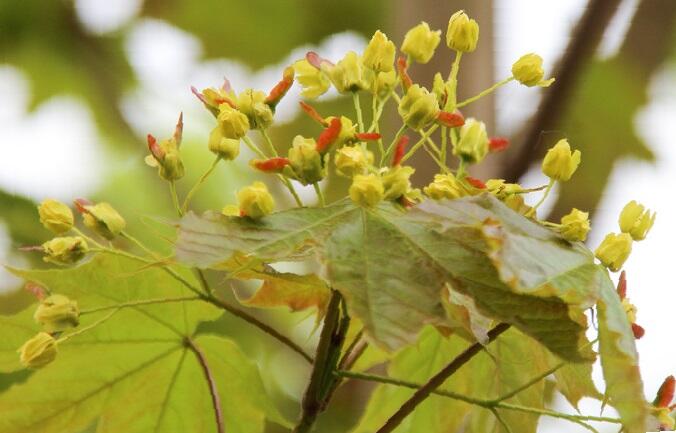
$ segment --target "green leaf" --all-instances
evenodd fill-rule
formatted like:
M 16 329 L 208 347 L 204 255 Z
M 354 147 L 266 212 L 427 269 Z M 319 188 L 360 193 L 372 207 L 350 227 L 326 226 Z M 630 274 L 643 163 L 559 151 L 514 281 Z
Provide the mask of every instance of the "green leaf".
M 227 269 L 232 266 L 233 257 L 241 256 L 266 262 L 298 259 L 316 252 L 324 265 L 327 282 L 345 296 L 351 314 L 361 320 L 370 339 L 388 349 L 395 349 L 413 341 L 424 325 L 452 326 L 463 318 L 447 317 L 454 309 L 445 310 L 443 303 L 448 297 L 447 283 L 454 290 L 472 299 L 478 312 L 491 318 L 510 323 L 542 343 L 564 359 L 572 361 L 588 360 L 594 357 L 589 349 L 581 350 L 587 342 L 584 332 L 587 326 L 584 310 L 594 305 L 603 276 L 596 272 L 592 254 L 580 244 L 570 244 L 551 231 L 512 211 L 489 194 L 444 202 L 428 201 L 406 212 L 386 203 L 375 209 L 358 208 L 345 201 L 320 209 L 297 209 L 277 213 L 258 221 L 210 214 L 200 217 L 190 214 L 182 220 L 176 251 L 176 259 L 193 266 Z
M 622 419 L 625 433 L 644 433 L 648 414 L 648 405 L 644 398 L 643 385 L 638 364 L 638 354 L 636 350 L 634 337 L 626 313 L 616 292 L 609 278 L 601 289 L 601 298 L 598 303 L 599 337 L 599 348 L 606 387 L 605 393 L 610 403 L 618 412 Z M 607 274 L 607 271 L 599 269 L 599 273 Z
M 574 408 L 578 409 L 578 403 L 584 397 L 589 397 L 601 400 L 603 396 L 596 387 L 592 379 L 592 363 L 570 363 L 557 370 L 554 374 L 556 387 Z
M 202 301 L 184 301 L 106 310 L 83 315 L 79 327 L 69 332 L 77 332 L 114 313 L 108 320 L 60 343 L 57 358 L 52 364 L 34 372 L 26 382 L 14 386 L 0 396 L 0 430 L 4 433 L 35 431 L 42 433 L 78 432 L 95 422 L 99 433 L 193 432 L 216 433 L 214 411 L 205 375 L 196 355 L 185 342 L 190 338 L 204 354 L 217 386 L 228 432 L 263 432 L 265 418 L 286 424 L 267 397 L 257 369 L 231 340 L 213 336 L 194 335 L 199 322 L 217 317 L 221 311 Z M 125 258 L 99 255 L 83 266 L 62 270 L 34 271 L 13 270 L 16 274 L 76 300 L 83 311 L 137 300 L 181 297 L 193 294 L 160 269 L 148 269 L 138 273 L 139 263 Z M 40 331 L 31 316 L 34 306 L 10 318 L 3 318 L 0 327 L 3 336 L 20 327 L 24 336 Z M 16 341 L 6 342 L 2 339 L 2 353 L 16 349 Z M 184 277 L 192 281 L 190 274 L 186 271 Z M 7 371 L 5 357 L 1 366 Z

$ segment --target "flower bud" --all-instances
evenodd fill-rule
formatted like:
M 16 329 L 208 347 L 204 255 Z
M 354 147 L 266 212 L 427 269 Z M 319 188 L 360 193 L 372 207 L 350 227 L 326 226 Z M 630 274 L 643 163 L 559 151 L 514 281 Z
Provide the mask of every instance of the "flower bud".
M 307 138 L 297 135 L 293 140 L 291 149 L 289 149 L 288 156 L 290 163 L 288 167 L 293 173 L 293 177 L 304 185 L 316 183 L 325 177 L 326 173 L 322 156 L 317 150 L 317 142 L 312 138 Z M 288 173 L 287 168 L 284 173 Z
M 331 81 L 338 92 L 343 94 L 363 90 L 368 88 L 368 82 L 365 80 L 362 60 L 354 51 L 349 51 L 342 60 L 341 60 L 334 66 L 323 63 L 321 68 L 327 72 Z
M 621 213 L 619 219 L 620 228 L 623 233 L 627 233 L 631 235 L 633 239 L 637 241 L 645 239 L 647 234 L 652 227 L 654 223 L 656 215 L 653 211 L 652 215 L 650 210 L 646 210 L 644 206 L 633 200 L 626 204 Z
M 336 140 L 330 142 L 330 146 L 340 147 L 346 144 L 354 143 L 357 132 L 357 127 L 352 121 L 352 120 L 344 116 L 340 116 L 340 128 L 339 133 L 335 139 Z M 320 136 L 318 143 L 319 149 L 322 153 L 328 150 L 325 146 Z M 335 117 L 329 117 L 325 119 L 331 127 L 333 125 Z
M 368 207 L 372 207 L 378 204 L 383 199 L 384 193 L 384 188 L 383 183 L 380 177 L 374 174 L 370 174 L 366 175 L 358 175 L 354 176 L 352 184 L 349 189 L 349 196 L 357 205 Z
M 534 53 L 529 53 L 518 59 L 512 66 L 512 74 L 514 78 L 522 84 L 531 87 L 535 86 L 546 87 L 550 86 L 555 81 L 554 77 L 548 80 L 544 80 L 544 71 L 542 67 L 543 59 L 538 55 Z
M 434 181 L 423 189 L 424 193 L 429 197 L 436 200 L 447 199 L 453 199 L 465 196 L 469 194 L 468 188 L 451 173 L 447 174 L 436 174 L 434 177 Z
M 453 149 L 453 153 L 461 158 L 468 163 L 477 163 L 483 160 L 488 152 L 488 147 L 489 141 L 484 123 L 471 118 L 464 123 L 460 130 L 460 138 Z
M 240 212 L 241 215 L 254 219 L 258 219 L 272 213 L 275 205 L 274 200 L 264 183 L 258 181 L 240 190 L 237 194 Z
M 248 132 L 250 126 L 248 116 L 238 110 L 233 108 L 226 104 L 222 104 L 217 118 L 218 122 L 218 127 L 223 138 L 240 140 Z
M 122 216 L 108 203 L 102 202 L 95 205 L 77 203 L 83 214 L 83 221 L 86 226 L 101 236 L 107 239 L 112 239 L 120 233 L 126 227 L 126 223 Z
M 308 98 L 313 99 L 327 92 L 331 83 L 327 75 L 322 71 L 311 64 L 305 59 L 294 62 L 293 67 L 296 75 L 296 79 L 301 86 L 302 87 L 301 96 Z
M 273 123 L 273 112 L 270 106 L 265 101 L 267 96 L 264 92 L 257 90 L 247 89 L 239 94 L 237 101 L 237 109 L 248 118 L 249 127 L 254 130 L 267 128 Z M 234 138 L 241 138 L 239 137 L 231 137 Z
M 567 240 L 572 242 L 581 241 L 585 241 L 590 228 L 590 224 L 587 212 L 580 211 L 574 207 L 571 212 L 561 218 L 561 223 L 560 234 Z
M 69 328 L 78 326 L 79 322 L 79 310 L 77 302 L 71 300 L 66 296 L 55 294 L 43 299 L 37 309 L 34 315 L 35 321 L 42 326 L 44 330 L 50 334 L 63 331 Z
M 409 30 L 406 34 L 400 50 L 414 61 L 421 64 L 425 64 L 429 62 L 440 42 L 441 30 L 432 31 L 426 22 L 422 22 Z
M 676 390 L 676 378 L 672 375 L 666 378 L 663 382 L 658 391 L 655 399 L 652 404 L 656 407 L 670 407 L 672 401 L 673 401 Z
M 415 171 L 414 167 L 397 165 L 397 166 L 389 168 L 382 176 L 382 181 L 384 188 L 384 200 L 396 200 L 408 193 L 411 189 L 410 177 Z
M 42 248 L 45 254 L 44 261 L 60 265 L 68 265 L 76 263 L 84 257 L 88 250 L 87 242 L 82 237 L 58 237 L 42 244 Z
M 146 164 L 152 167 L 159 167 L 159 176 L 166 180 L 171 181 L 180 179 L 184 174 L 184 169 L 179 150 L 182 139 L 183 123 L 183 114 L 181 113 L 175 128 L 174 135 L 169 139 L 165 139 L 158 143 L 154 135 L 148 134 L 147 139 L 148 146 L 150 153 L 145 159 Z
M 452 49 L 462 52 L 473 52 L 476 48 L 479 36 L 479 25 L 474 19 L 470 19 L 464 11 L 460 10 L 452 15 L 449 20 L 446 37 L 447 46 Z
M 240 149 L 240 140 L 238 139 L 224 138 L 222 131 L 222 129 L 218 126 L 210 132 L 208 146 L 209 150 L 225 160 L 234 160 L 239 155 Z
M 38 207 L 38 212 L 40 217 L 40 221 L 44 227 L 56 234 L 62 234 L 72 229 L 74 222 L 73 214 L 68 206 L 56 200 L 49 199 L 42 202 Z
M 610 233 L 604 239 L 595 252 L 595 256 L 601 261 L 604 266 L 608 267 L 611 271 L 616 272 L 621 268 L 631 253 L 632 245 L 632 239 L 630 235 L 626 233 L 622 233 L 618 234 Z
M 363 64 L 374 71 L 379 72 L 388 72 L 393 71 L 394 67 L 393 67 L 395 56 L 395 46 L 393 42 L 389 40 L 385 34 L 378 30 L 374 34 L 366 48 L 363 55 Z
M 415 130 L 420 130 L 435 120 L 440 110 L 439 109 L 435 96 L 427 91 L 427 89 L 416 84 L 409 87 L 406 93 L 399 103 L 398 111 L 403 120 L 406 125 Z
M 219 113 L 219 106 L 224 103 L 228 104 L 235 109 L 236 103 L 233 101 L 237 98 L 231 88 L 230 82 L 226 79 L 220 88 L 207 88 L 200 93 L 194 86 L 190 88 L 192 92 L 216 118 Z
M 436 97 L 440 108 L 445 107 L 446 103 L 448 99 L 449 89 L 448 83 L 445 82 L 440 72 L 434 74 L 432 92 Z
M 544 174 L 553 180 L 564 181 L 568 181 L 577 169 L 581 159 L 581 154 L 579 150 L 571 151 L 569 143 L 566 139 L 561 139 L 553 147 L 549 149 L 542 163 L 542 170 Z
M 45 332 L 40 332 L 24 344 L 18 351 L 20 354 L 20 363 L 26 368 L 38 369 L 45 366 L 50 363 L 56 358 L 57 352 L 57 343 L 54 337 Z
M 336 153 L 335 162 L 337 173 L 346 177 L 352 177 L 358 174 L 362 174 L 373 164 L 374 158 L 373 153 L 365 149 L 359 145 L 353 146 L 342 146 Z

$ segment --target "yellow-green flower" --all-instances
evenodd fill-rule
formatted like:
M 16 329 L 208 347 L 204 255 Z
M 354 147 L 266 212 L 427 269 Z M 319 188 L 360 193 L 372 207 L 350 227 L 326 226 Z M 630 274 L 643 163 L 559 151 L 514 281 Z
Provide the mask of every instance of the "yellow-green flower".
M 621 213 L 619 219 L 620 228 L 623 233 L 627 233 L 631 235 L 633 239 L 637 241 L 645 239 L 646 235 L 652 227 L 654 223 L 656 215 L 653 211 L 653 214 L 642 205 L 633 200 L 626 204 Z
M 396 86 L 398 82 L 398 78 L 395 69 L 388 72 L 375 72 L 371 70 L 365 70 L 365 78 L 369 85 L 370 92 L 381 98 L 384 97 L 392 91 Z
M 421 64 L 427 64 L 434 54 L 435 50 L 440 43 L 441 35 L 441 30 L 432 31 L 426 22 L 422 22 L 409 30 L 406 34 L 400 50 L 414 61 Z
M 25 368 L 38 369 L 43 367 L 52 362 L 56 358 L 57 352 L 57 343 L 54 337 L 45 332 L 40 332 L 25 343 L 18 351 L 20 355 L 20 362 Z
M 210 133 L 208 145 L 209 150 L 225 160 L 234 160 L 239 155 L 240 149 L 240 139 L 235 139 L 227 138 L 223 136 L 221 128 L 217 126 Z
M 452 15 L 449 21 L 446 36 L 447 47 L 462 52 L 473 52 L 476 48 L 479 36 L 479 25 L 474 19 L 470 19 L 464 11 L 460 10 Z
M 352 184 L 349 189 L 349 196 L 354 202 L 361 206 L 372 207 L 379 203 L 384 198 L 384 188 L 383 183 L 380 177 L 374 174 L 370 174 L 368 175 L 358 175 L 354 176 Z
M 358 174 L 362 174 L 373 164 L 374 158 L 373 153 L 365 149 L 360 145 L 355 145 L 353 146 L 342 146 L 336 153 L 335 160 L 336 170 L 338 174 L 348 177 L 352 177 Z
M 354 51 L 350 51 L 334 66 L 322 63 L 322 69 L 326 71 L 331 81 L 338 92 L 343 94 L 367 89 L 369 87 L 365 75 L 362 59 Z
M 326 173 L 321 155 L 316 149 L 316 141 L 312 138 L 305 138 L 298 134 L 293 140 L 291 149 L 289 149 L 288 158 L 290 162 L 290 166 L 285 167 L 285 172 L 305 185 L 316 183 L 325 177 Z M 289 169 L 293 172 L 288 172 Z
M 453 149 L 453 153 L 461 158 L 468 163 L 477 163 L 482 161 L 488 152 L 489 140 L 484 123 L 472 118 L 466 120 L 465 124 L 460 128 L 460 138 Z
M 293 64 L 296 80 L 302 87 L 301 96 L 308 98 L 313 99 L 327 92 L 331 83 L 327 75 L 322 71 L 311 64 L 305 59 L 297 61 Z
M 251 89 L 247 89 L 239 94 L 237 101 L 237 109 L 244 114 L 245 114 L 248 119 L 250 128 L 255 130 L 268 128 L 273 123 L 273 112 L 270 106 L 265 101 L 267 96 L 265 92 Z M 231 137 L 235 138 L 239 137 Z
M 571 212 L 561 218 L 561 222 L 560 233 L 565 239 L 572 242 L 579 241 L 585 241 L 590 228 L 589 213 L 573 208 Z
M 632 248 L 632 237 L 626 233 L 615 234 L 610 232 L 604 239 L 595 252 L 595 256 L 607 267 L 612 271 L 616 272 L 621 269 L 624 263 L 630 255 Z
M 43 299 L 40 303 L 34 314 L 35 321 L 42 326 L 45 331 L 49 333 L 60 332 L 72 327 L 78 326 L 79 322 L 79 310 L 77 302 L 70 300 L 67 296 L 56 294 Z
M 109 203 L 102 202 L 94 205 L 82 205 L 83 215 L 83 221 L 86 226 L 108 240 L 112 239 L 120 233 L 126 227 L 126 223 L 124 219 Z
M 42 202 L 38 208 L 40 220 L 44 227 L 56 234 L 62 234 L 72 229 L 74 222 L 74 217 L 72 212 L 68 206 L 56 200 L 48 199 Z
M 411 185 L 410 178 L 415 171 L 414 167 L 397 165 L 397 166 L 389 168 L 386 172 L 382 174 L 382 182 L 385 190 L 384 197 L 385 200 L 395 200 L 411 191 Z
M 222 104 L 217 118 L 218 122 L 218 126 L 223 137 L 229 139 L 241 139 L 249 130 L 250 126 L 248 117 L 242 112 L 233 108 L 227 104 Z
M 453 199 L 465 196 L 469 194 L 468 188 L 451 173 L 446 174 L 436 174 L 432 183 L 431 183 L 423 189 L 424 193 L 429 197 L 436 200 L 447 199 Z
M 45 254 L 44 261 L 60 265 L 68 265 L 73 264 L 81 260 L 86 255 L 88 248 L 86 241 L 81 237 L 57 237 L 42 244 L 42 248 Z
M 542 67 L 543 59 L 538 55 L 534 53 L 529 53 L 518 59 L 512 66 L 512 74 L 514 78 L 522 84 L 531 87 L 535 86 L 546 87 L 550 86 L 555 81 L 554 77 L 544 81 L 544 70 Z
M 440 111 L 438 105 L 435 95 L 429 93 L 425 88 L 416 84 L 409 87 L 406 93 L 399 103 L 398 111 L 403 120 L 406 125 L 415 130 L 420 130 L 434 121 Z
M 363 55 L 363 64 L 374 71 L 379 72 L 388 72 L 393 71 L 396 47 L 393 42 L 389 40 L 385 34 L 378 30 L 376 31 L 366 48 Z
M 553 147 L 549 149 L 542 163 L 542 170 L 545 175 L 554 180 L 563 181 L 568 181 L 577 169 L 581 160 L 581 154 L 579 150 L 571 151 L 569 143 L 565 138 L 557 142 Z
M 272 213 L 274 209 L 275 203 L 265 184 L 259 181 L 258 181 L 253 183 L 253 184 L 242 189 L 237 194 L 238 202 L 241 215 L 254 219 L 258 219 Z

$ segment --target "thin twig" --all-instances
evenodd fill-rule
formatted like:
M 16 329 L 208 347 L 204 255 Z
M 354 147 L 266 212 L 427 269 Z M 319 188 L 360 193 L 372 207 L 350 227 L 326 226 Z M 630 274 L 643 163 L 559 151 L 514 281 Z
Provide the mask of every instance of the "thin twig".
M 435 375 L 425 384 L 414 393 L 412 397 L 401 406 L 376 433 L 390 433 L 421 403 L 435 390 L 440 386 L 461 367 L 472 359 L 478 353 L 482 350 L 483 345 L 478 342 L 472 345 L 459 355 L 445 367 Z M 488 332 L 488 343 L 493 341 L 511 326 L 506 323 L 500 323 Z
M 182 213 L 186 213 L 189 205 L 194 195 L 204 183 L 207 179 L 213 172 L 216 168 L 222 157 L 218 154 L 216 158 L 208 169 L 198 180 L 188 193 L 185 198 L 182 207 Z
M 218 433 L 225 433 L 225 425 L 217 386 L 205 356 L 201 349 L 197 346 L 193 340 L 189 338 L 185 338 L 184 343 L 196 356 L 205 376 L 209 389 L 213 407 Z
M 166 298 L 145 299 L 141 300 L 131 301 L 123 303 L 86 309 L 80 311 L 80 316 L 108 310 L 126 308 L 147 305 L 161 304 L 179 302 L 201 300 L 203 299 L 198 296 L 182 296 L 184 297 Z

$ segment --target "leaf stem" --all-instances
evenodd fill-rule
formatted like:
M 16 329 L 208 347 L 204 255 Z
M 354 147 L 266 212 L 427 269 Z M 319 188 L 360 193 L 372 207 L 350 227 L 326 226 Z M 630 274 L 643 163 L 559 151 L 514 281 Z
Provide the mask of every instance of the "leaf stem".
M 389 433 L 395 430 L 398 425 L 421 403 L 435 390 L 440 386 L 459 369 L 468 362 L 485 347 L 481 343 L 476 342 L 459 355 L 445 367 L 430 379 L 414 393 L 412 397 L 401 406 L 376 433 Z M 500 323 L 488 332 L 488 340 L 487 344 L 493 341 L 511 326 L 506 323 Z
M 171 195 L 173 204 L 179 216 L 179 217 L 183 216 L 182 208 L 181 208 L 176 188 L 175 180 L 174 182 L 173 180 L 169 182 L 170 194 Z
M 113 309 L 117 309 L 141 306 L 144 305 L 148 305 L 170 303 L 188 301 L 202 300 L 202 297 L 198 296 L 182 296 L 184 297 L 166 298 L 145 299 L 141 300 L 131 301 L 123 303 L 105 306 L 96 307 L 88 309 L 84 309 L 80 311 L 80 316 Z
M 183 203 L 182 208 L 182 213 L 186 213 L 189 205 L 194 195 L 204 183 L 207 179 L 213 172 L 222 158 L 218 155 L 206 172 L 199 178 L 197 182 L 188 193 Z
M 364 132 L 364 124 L 359 94 L 356 90 L 352 94 L 353 101 L 357 117 L 359 128 L 359 132 L 362 133 Z
M 500 81 L 476 95 L 465 100 L 457 104 L 455 108 L 460 108 L 465 106 L 491 93 L 496 90 L 500 87 L 514 80 L 514 76 L 507 78 Z
M 429 137 L 439 126 L 438 124 L 435 124 L 422 134 L 422 136 L 410 149 L 404 156 L 401 161 L 402 163 L 409 159 L 424 143 Z
M 458 82 L 457 78 L 458 76 L 460 63 L 462 58 L 463 52 L 456 50 L 456 55 L 449 74 L 448 80 L 450 84 L 450 90 L 447 101 L 444 108 L 448 111 L 454 111 L 456 107 L 457 97 L 457 86 Z
M 80 335 L 98 326 L 106 321 L 111 318 L 114 314 L 118 312 L 120 308 L 116 308 L 107 315 L 87 326 L 79 329 L 76 331 L 69 334 L 63 336 L 58 339 L 58 343 L 62 343 L 73 337 Z
M 189 338 L 185 338 L 184 343 L 195 355 L 202 369 L 209 388 L 211 398 L 214 411 L 216 425 L 218 433 L 225 433 L 225 426 L 218 389 L 214 378 L 203 351 L 197 346 L 193 340 Z
M 325 207 L 325 198 L 323 194 L 322 190 L 318 182 L 314 182 L 313 185 L 315 191 L 318 197 L 320 207 Z

